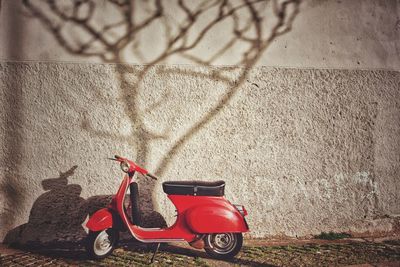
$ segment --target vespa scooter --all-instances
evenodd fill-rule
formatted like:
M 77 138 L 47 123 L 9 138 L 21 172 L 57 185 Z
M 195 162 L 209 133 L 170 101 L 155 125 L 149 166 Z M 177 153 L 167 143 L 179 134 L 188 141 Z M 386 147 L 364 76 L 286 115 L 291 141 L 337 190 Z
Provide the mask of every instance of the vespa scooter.
M 139 224 L 138 188 L 134 178 L 136 172 L 153 179 L 158 179 L 132 161 L 119 156 L 111 159 L 119 162 L 122 171 L 126 173 L 118 190 L 108 207 L 99 210 L 92 215 L 86 224 L 89 231 L 86 244 L 87 251 L 91 257 L 101 259 L 111 254 L 119 239 L 119 232 L 128 230 L 136 240 L 146 243 L 159 243 L 153 256 L 153 260 L 160 244 L 164 242 L 185 241 L 195 248 L 200 249 L 205 249 L 206 253 L 215 258 L 222 259 L 232 258 L 240 251 L 243 240 L 242 233 L 250 231 L 245 218 L 247 212 L 243 205 L 234 205 L 224 198 L 224 188 L 225 184 L 223 181 L 211 182 L 187 181 L 172 181 L 162 183 L 163 189 L 176 208 L 177 216 L 176 222 L 172 226 L 165 228 L 142 228 Z M 131 213 L 123 203 L 129 186 Z

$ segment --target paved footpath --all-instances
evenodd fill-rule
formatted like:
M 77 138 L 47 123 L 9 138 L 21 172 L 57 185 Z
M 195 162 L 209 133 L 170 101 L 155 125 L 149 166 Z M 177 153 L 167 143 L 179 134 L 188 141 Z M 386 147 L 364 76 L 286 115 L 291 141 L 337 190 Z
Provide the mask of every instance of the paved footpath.
M 376 266 L 400 266 L 400 239 L 382 240 L 347 239 L 338 241 L 298 240 L 280 241 L 253 240 L 246 241 L 242 250 L 233 261 L 219 261 L 208 258 L 203 251 L 196 250 L 184 245 L 165 245 L 161 247 L 153 266 L 357 266 L 361 267 Z M 87 258 L 84 250 L 78 246 L 63 249 L 52 247 L 20 250 L 10 249 L 0 244 L 0 266 L 148 266 L 152 253 L 152 248 L 146 245 L 135 243 L 125 243 L 110 256 L 102 261 L 94 261 Z

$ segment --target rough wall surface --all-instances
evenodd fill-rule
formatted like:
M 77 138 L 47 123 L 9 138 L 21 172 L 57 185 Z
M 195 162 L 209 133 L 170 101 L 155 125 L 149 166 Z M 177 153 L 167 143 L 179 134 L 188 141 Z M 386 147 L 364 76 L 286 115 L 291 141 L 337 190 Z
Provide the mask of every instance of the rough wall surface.
M 231 202 L 244 204 L 249 210 L 248 220 L 253 238 L 277 235 L 303 236 L 326 231 L 364 233 L 389 232 L 393 230 L 392 217 L 400 213 L 400 94 L 400 72 L 393 71 L 290 69 L 260 67 L 251 70 L 247 80 L 215 111 L 213 106 L 228 95 L 217 73 L 222 72 L 234 79 L 238 68 L 222 67 L 205 68 L 196 66 L 152 66 L 142 79 L 134 97 L 137 120 L 126 114 L 128 81 L 135 81 L 143 66 L 132 65 L 47 63 L 21 63 L 1 62 L 0 67 L 0 156 L 2 160 L 0 172 L 0 240 L 13 231 L 13 238 L 18 238 L 24 242 L 76 238 L 82 222 L 98 200 L 116 192 L 121 176 L 118 166 L 104 158 L 116 154 L 121 154 L 143 163 L 151 171 L 155 169 L 162 179 L 156 183 L 142 178 L 140 182 L 143 209 L 159 211 L 170 225 L 174 221 L 174 209 L 162 191 L 161 182 L 169 180 L 209 180 L 222 179 L 226 181 L 226 196 Z M 138 120 L 149 129 L 140 135 L 136 134 Z M 197 125 L 203 118 L 207 118 L 205 123 Z M 179 149 L 172 149 L 181 142 Z M 22 224 L 26 226 L 13 229 Z

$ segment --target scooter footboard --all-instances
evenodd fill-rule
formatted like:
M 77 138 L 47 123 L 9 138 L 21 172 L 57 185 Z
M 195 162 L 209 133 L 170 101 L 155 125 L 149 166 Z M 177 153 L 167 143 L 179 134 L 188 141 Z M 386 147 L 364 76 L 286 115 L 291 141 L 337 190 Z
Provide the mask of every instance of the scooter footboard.
M 124 229 L 124 225 L 123 225 L 122 221 L 116 212 L 111 209 L 107 208 L 103 208 L 95 212 L 90 218 L 86 224 L 86 227 L 90 229 L 88 230 L 95 231 L 101 231 L 110 228 L 116 228 L 122 230 Z
M 196 207 L 187 211 L 186 220 L 188 225 L 194 232 L 199 233 L 209 233 L 246 232 L 249 230 L 244 218 L 240 213 L 235 210 L 230 209 L 222 206 L 199 206 L 201 207 Z

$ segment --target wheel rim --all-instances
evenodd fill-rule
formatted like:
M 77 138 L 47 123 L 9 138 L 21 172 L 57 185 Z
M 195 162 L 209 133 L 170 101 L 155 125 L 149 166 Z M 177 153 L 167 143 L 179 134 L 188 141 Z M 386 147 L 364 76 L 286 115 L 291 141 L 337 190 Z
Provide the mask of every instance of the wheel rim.
M 224 233 L 220 234 L 216 234 L 210 235 L 208 236 L 209 240 L 209 243 L 214 251 L 217 253 L 222 254 L 227 254 L 234 250 L 235 246 L 236 246 L 237 240 L 234 234 L 230 233 Z
M 94 245 L 93 250 L 96 255 L 101 256 L 106 254 L 111 251 L 115 240 L 114 239 L 113 235 L 109 235 L 106 230 L 104 230 L 98 234 L 94 242 L 93 247 Z

